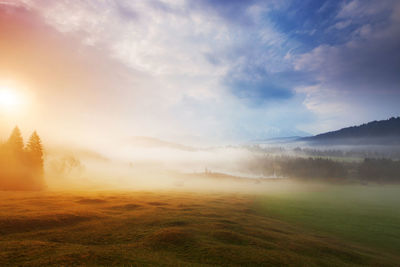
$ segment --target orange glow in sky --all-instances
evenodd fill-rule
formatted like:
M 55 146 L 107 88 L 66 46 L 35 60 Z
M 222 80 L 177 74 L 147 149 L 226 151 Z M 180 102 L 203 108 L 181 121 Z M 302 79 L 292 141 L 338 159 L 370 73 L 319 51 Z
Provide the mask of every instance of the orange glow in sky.
M 0 86 L 0 105 L 1 109 L 3 109 L 7 111 L 18 109 L 18 106 L 22 104 L 22 100 L 20 95 L 14 90 L 5 86 Z

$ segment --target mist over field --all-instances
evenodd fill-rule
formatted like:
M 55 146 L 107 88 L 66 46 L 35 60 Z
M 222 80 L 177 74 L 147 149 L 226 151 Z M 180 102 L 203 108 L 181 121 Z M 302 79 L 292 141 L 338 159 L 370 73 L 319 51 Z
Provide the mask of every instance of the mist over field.
M 157 188 L 172 189 L 206 189 L 205 185 L 222 190 L 226 187 L 238 189 L 242 186 L 229 186 L 228 184 L 248 180 L 248 188 L 259 189 L 259 186 L 251 186 L 260 181 L 272 181 L 294 179 L 332 183 L 361 183 L 370 182 L 374 183 L 399 182 L 397 177 L 387 177 L 381 181 L 378 176 L 370 178 L 362 176 L 362 167 L 367 164 L 373 168 L 373 163 L 364 163 L 367 159 L 397 163 L 400 158 L 400 147 L 380 145 L 360 146 L 343 145 L 339 146 L 316 146 L 301 142 L 284 143 L 280 142 L 257 144 L 253 143 L 233 146 L 227 146 L 200 148 L 190 147 L 166 142 L 162 143 L 157 139 L 146 138 L 146 143 L 135 143 L 122 150 L 120 154 L 107 156 L 90 150 L 61 148 L 48 149 L 45 154 L 46 161 L 45 168 L 50 185 L 59 186 L 93 186 L 97 189 L 111 187 L 122 189 Z M 199 180 L 204 180 L 202 185 L 192 183 L 195 177 Z M 303 169 L 308 167 L 308 172 Z M 376 168 L 375 172 L 381 171 Z
M 0 0 L 0 266 L 398 266 L 400 261 L 400 0 L 333 0 L 310 1 L 288 0 L 114 0 L 100 1 Z

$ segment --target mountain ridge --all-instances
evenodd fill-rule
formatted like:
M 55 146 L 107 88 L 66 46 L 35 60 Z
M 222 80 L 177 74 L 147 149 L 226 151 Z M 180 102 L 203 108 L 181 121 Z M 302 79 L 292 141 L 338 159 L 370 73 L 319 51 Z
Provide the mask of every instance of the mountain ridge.
M 386 120 L 373 121 L 356 126 L 347 127 L 334 131 L 323 133 L 313 136 L 300 138 L 299 141 L 303 141 L 315 143 L 356 144 L 365 144 L 365 142 L 376 144 L 394 144 L 392 143 L 400 144 L 400 117 L 392 117 Z

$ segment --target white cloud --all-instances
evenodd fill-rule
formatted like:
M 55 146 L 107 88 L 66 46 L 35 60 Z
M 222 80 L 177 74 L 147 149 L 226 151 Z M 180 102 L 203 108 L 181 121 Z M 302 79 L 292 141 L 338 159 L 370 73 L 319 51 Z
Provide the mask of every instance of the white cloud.
M 317 71 L 317 79 L 323 82 L 328 74 L 332 74 L 338 71 L 335 65 L 331 62 L 336 60 L 339 52 L 340 52 L 338 48 L 330 45 L 320 45 L 315 48 L 307 53 L 301 54 L 296 56 L 293 62 L 295 69 L 299 71 Z
M 304 105 L 310 110 L 321 116 L 327 116 L 336 117 L 345 116 L 351 110 L 351 106 L 341 100 L 345 97 L 340 96 L 340 92 L 327 87 L 322 84 L 318 85 L 294 88 L 298 94 L 299 93 L 305 94 Z
M 351 24 L 351 20 L 343 20 L 345 21 L 340 21 L 335 24 L 334 27 L 339 30 L 343 29 L 347 27 Z
M 399 108 L 390 99 L 394 97 L 399 99 L 399 78 L 398 74 L 399 64 L 398 49 L 400 28 L 398 22 L 394 19 L 394 15 L 400 3 L 394 4 L 390 1 L 370 1 L 366 3 L 355 0 L 344 5 L 338 14 L 337 18 L 352 18 L 359 25 L 347 38 L 343 44 L 322 44 L 305 53 L 298 55 L 290 55 L 293 61 L 293 65 L 296 70 L 311 73 L 317 84 L 313 86 L 296 88 L 296 92 L 305 94 L 304 105 L 318 117 L 318 127 L 326 127 L 330 124 L 333 130 L 338 121 L 345 124 L 366 121 L 372 118 L 381 119 L 386 116 L 395 115 Z M 389 15 L 382 16 L 381 21 L 375 22 L 376 15 L 385 9 Z M 342 20 L 332 26 L 346 27 L 350 20 Z
M 252 29 L 229 23 L 215 12 L 211 12 L 207 9 L 190 8 L 185 0 L 155 2 L 151 1 L 66 1 L 24 1 L 24 5 L 38 12 L 49 25 L 66 36 L 78 37 L 83 45 L 101 49 L 105 57 L 110 57 L 131 70 L 132 75 L 115 73 L 115 87 L 107 93 L 111 99 L 118 97 L 112 90 L 118 91 L 120 100 L 113 100 L 121 105 L 112 107 L 121 122 L 116 128 L 122 128 L 128 124 L 127 134 L 148 135 L 159 137 L 184 138 L 188 136 L 206 139 L 218 139 L 226 142 L 240 138 L 249 138 L 253 134 L 265 134 L 268 130 L 258 129 L 257 118 L 270 110 L 270 107 L 254 108 L 243 103 L 232 94 L 223 83 L 227 74 L 235 73 L 236 77 L 247 74 L 241 70 L 251 64 L 261 66 L 268 71 L 275 72 L 287 68 L 288 63 L 282 61 L 286 39 L 285 35 L 276 31 L 272 25 L 256 19 L 269 9 L 265 6 L 253 5 L 245 12 L 254 19 L 256 26 Z M 248 130 L 244 129 L 243 121 L 247 124 Z M 111 68 L 108 72 L 118 72 Z
M 361 9 L 362 7 L 359 0 L 353 0 L 346 3 L 345 1 L 344 4 L 339 12 L 337 16 L 339 18 L 344 18 L 351 17 L 357 15 L 361 13 Z
M 269 1 L 246 6 L 237 21 L 223 6 L 217 11 L 203 2 L 179 0 L 147 1 L 107 1 L 71 0 L 55 1 L 35 0 L 18 1 L 42 16 L 46 23 L 68 38 L 78 39 L 83 45 L 99 52 L 99 57 L 112 58 L 113 67 L 104 67 L 107 77 L 113 76 L 104 88 L 95 88 L 113 100 L 111 116 L 118 116 L 120 130 L 137 135 L 148 135 L 159 137 L 183 138 L 187 136 L 225 140 L 237 138 L 278 134 L 277 126 L 296 128 L 298 122 L 284 114 L 290 114 L 294 118 L 300 118 L 299 113 L 313 113 L 327 128 L 328 122 L 350 120 L 347 114 L 359 104 L 349 105 L 355 92 L 374 91 L 386 84 L 378 80 L 378 76 L 394 80 L 392 73 L 382 63 L 396 61 L 396 55 L 386 58 L 379 54 L 379 50 L 395 51 L 398 29 L 400 6 L 393 1 L 345 1 L 329 28 L 353 32 L 344 36 L 344 44 L 323 43 L 303 54 L 296 54 L 299 50 L 295 40 L 275 28 L 273 23 L 268 20 L 268 13 L 277 8 L 290 8 L 290 1 Z M 286 99 L 278 105 L 274 103 L 252 106 L 236 96 L 223 82 L 228 78 L 233 80 L 269 82 L 278 76 L 283 87 L 289 87 L 284 79 L 294 70 L 300 73 L 308 73 L 317 84 L 313 86 L 296 87 L 294 99 Z M 318 38 L 322 34 L 332 34 L 319 28 L 310 30 L 299 29 L 295 33 Z M 391 21 L 385 21 L 387 12 L 391 12 Z M 320 12 L 326 12 L 330 5 L 322 6 Z M 123 73 L 113 66 L 123 66 Z M 296 81 L 300 84 L 305 84 L 309 81 Z
M 346 19 L 344 18 L 354 19 L 358 19 L 369 16 L 373 16 L 386 11 L 390 11 L 399 2 L 396 0 L 387 0 L 369 1 L 353 0 L 348 2 L 344 1 L 342 6 L 340 10 L 337 15 L 337 18 Z

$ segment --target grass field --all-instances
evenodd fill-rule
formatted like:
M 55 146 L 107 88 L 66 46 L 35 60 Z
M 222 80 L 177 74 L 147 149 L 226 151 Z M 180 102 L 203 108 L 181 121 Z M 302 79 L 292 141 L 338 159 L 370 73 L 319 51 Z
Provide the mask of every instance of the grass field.
M 364 245 L 379 250 L 395 254 L 400 255 L 400 186 L 389 185 L 385 186 L 321 186 L 317 187 L 305 187 L 301 190 L 283 193 L 263 195 L 256 204 L 256 209 L 267 215 L 275 217 L 285 221 L 319 233 L 328 233 L 342 239 Z
M 308 228 L 306 219 L 301 212 L 294 214 L 301 205 L 287 195 L 263 197 L 259 195 L 224 193 L 220 194 L 190 193 L 162 191 L 156 192 L 40 193 L 30 193 L 0 192 L 0 266 L 111 266 L 207 266 L 223 265 L 228 266 L 269 266 L 273 265 L 318 266 L 386 266 L 392 266 L 400 262 L 400 258 L 394 253 L 398 247 L 386 252 L 381 245 L 373 246 L 368 242 L 353 242 L 352 238 L 332 235 L 329 227 L 315 231 L 313 226 Z M 297 195 L 306 204 L 303 211 L 312 206 L 304 195 Z M 321 208 L 310 209 L 314 217 L 318 219 Z M 289 209 L 286 213 L 279 212 L 282 208 Z M 389 240 L 393 244 L 398 244 L 395 238 Z M 395 231 L 392 225 L 386 231 Z M 333 214 L 340 211 L 331 210 L 329 214 Z M 316 200 L 317 196 L 310 198 Z

